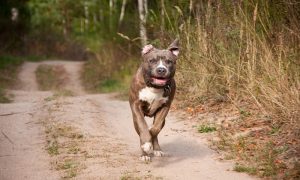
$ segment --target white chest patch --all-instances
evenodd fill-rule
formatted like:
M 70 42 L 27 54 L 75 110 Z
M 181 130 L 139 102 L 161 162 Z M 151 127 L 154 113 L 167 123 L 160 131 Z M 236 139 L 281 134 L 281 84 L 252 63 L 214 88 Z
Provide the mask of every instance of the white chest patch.
M 158 102 L 160 104 L 166 103 L 168 99 L 168 97 L 163 97 L 164 90 L 162 89 L 158 89 L 150 87 L 146 87 L 142 89 L 141 89 L 139 93 L 139 98 L 140 100 L 148 102 L 150 104 L 152 104 Z

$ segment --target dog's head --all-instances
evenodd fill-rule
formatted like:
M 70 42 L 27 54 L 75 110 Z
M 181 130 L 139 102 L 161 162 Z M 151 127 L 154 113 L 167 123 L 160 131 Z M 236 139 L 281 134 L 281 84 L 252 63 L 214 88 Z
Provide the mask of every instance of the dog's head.
M 143 60 L 142 64 L 143 74 L 147 86 L 158 88 L 163 88 L 167 85 L 168 85 L 170 81 L 174 76 L 176 68 L 176 62 L 179 52 L 179 42 L 177 38 L 167 49 L 162 49 L 164 50 L 157 49 L 150 44 L 145 46 L 142 51 L 142 56 Z

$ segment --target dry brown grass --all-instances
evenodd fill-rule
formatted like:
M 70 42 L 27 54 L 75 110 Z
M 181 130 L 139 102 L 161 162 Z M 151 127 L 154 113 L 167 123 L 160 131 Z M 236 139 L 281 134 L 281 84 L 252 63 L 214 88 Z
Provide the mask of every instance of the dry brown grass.
M 226 6 L 222 3 L 218 6 L 208 3 L 195 14 L 195 20 L 192 24 L 190 19 L 183 24 L 180 31 L 181 37 L 182 53 L 179 61 L 177 77 L 178 89 L 177 98 L 187 105 L 194 107 L 199 104 L 204 104 L 213 101 L 219 103 L 226 102 L 235 106 L 242 120 L 235 123 L 231 128 L 219 130 L 225 149 L 233 153 L 233 157 L 242 162 L 251 162 L 250 167 L 258 165 L 255 160 L 261 159 L 262 164 L 258 162 L 260 169 L 251 173 L 266 176 L 292 178 L 300 176 L 300 172 L 295 170 L 299 167 L 300 125 L 300 66 L 299 62 L 300 42 L 299 22 L 290 18 L 290 24 L 274 24 L 267 19 L 269 8 L 253 1 L 247 9 L 242 5 L 236 5 L 233 12 L 226 10 Z M 263 127 L 264 132 L 253 133 L 243 139 L 243 144 L 238 140 L 232 140 L 234 133 L 245 127 L 246 123 L 248 128 Z M 255 149 L 247 150 L 248 144 L 255 142 Z M 209 9 L 213 6 L 218 9 Z M 276 130 L 276 134 L 271 133 Z
M 40 90 L 61 90 L 64 86 L 65 82 L 68 80 L 67 73 L 63 66 L 57 65 L 47 65 L 41 64 L 43 65 L 39 65 L 35 72 L 37 81 Z
M 50 103 L 47 105 L 48 110 L 48 114 L 46 118 L 41 120 L 41 121 L 44 126 L 46 135 L 46 139 L 47 143 L 46 145 L 46 149 L 48 153 L 51 157 L 51 163 L 53 166 L 53 168 L 60 172 L 63 179 L 68 179 L 76 177 L 79 172 L 84 168 L 83 161 L 87 156 L 87 152 L 82 148 L 84 143 L 85 139 L 84 135 L 80 131 L 80 130 L 71 125 L 70 125 L 65 122 L 61 122 L 57 120 L 53 114 L 56 108 L 59 108 L 61 105 L 58 100 L 56 102 Z

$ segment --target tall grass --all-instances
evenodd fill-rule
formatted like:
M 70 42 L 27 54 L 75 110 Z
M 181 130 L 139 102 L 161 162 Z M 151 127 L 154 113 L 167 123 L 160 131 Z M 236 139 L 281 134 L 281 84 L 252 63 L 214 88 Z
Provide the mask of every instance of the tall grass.
M 289 145 L 290 151 L 284 155 L 288 163 L 295 164 L 288 167 L 295 167 L 299 159 L 295 158 L 299 153 L 299 147 L 300 111 L 300 36 L 299 8 L 294 1 L 276 1 L 270 4 L 266 1 L 253 0 L 237 2 L 217 1 L 219 2 L 207 1 L 196 2 L 191 14 L 186 17 L 180 7 L 175 7 L 173 11 L 177 11 L 178 20 L 174 22 L 173 27 L 180 27 L 175 30 L 170 27 L 170 34 L 179 34 L 181 41 L 181 57 L 178 63 L 178 70 L 176 76 L 178 85 L 177 98 L 186 104 L 195 105 L 203 103 L 207 100 L 224 101 L 234 104 L 238 109 L 242 109 L 245 102 L 259 115 L 255 121 L 263 121 L 265 126 L 280 128 L 278 135 L 272 137 L 268 134 L 264 134 L 268 140 L 275 142 L 274 148 L 278 148 L 284 143 L 294 141 Z M 264 150 L 265 142 L 261 140 L 257 153 Z M 275 167 L 272 171 L 267 176 L 279 173 Z
M 201 102 L 204 96 L 208 96 L 217 97 L 222 96 L 233 102 L 237 102 L 242 99 L 250 100 L 254 104 L 266 115 L 270 115 L 280 119 L 280 123 L 292 123 L 298 127 L 300 114 L 300 72 L 299 55 L 300 49 L 299 45 L 300 39 L 299 31 L 281 23 L 281 27 L 273 25 L 264 19 L 269 9 L 265 6 L 256 4 L 252 4 L 253 10 L 250 17 L 247 9 L 241 5 L 235 6 L 235 10 L 230 14 L 226 8 L 226 4 L 222 4 L 212 11 L 210 1 L 208 4 L 195 12 L 194 23 L 190 23 L 187 19 L 182 26 L 181 35 L 182 55 L 178 66 L 179 70 L 177 75 L 180 96 L 183 100 L 192 98 L 195 102 Z M 289 22 L 295 24 L 295 27 L 299 26 L 298 22 Z M 199 13 L 205 12 L 204 16 Z
M 104 93 L 111 92 L 120 92 L 123 97 L 127 96 L 132 74 L 136 70 L 139 60 L 132 54 L 130 50 L 112 43 L 104 43 L 99 46 L 98 50 L 93 50 L 94 57 L 85 63 L 82 74 L 81 78 L 85 88 L 90 92 L 100 92 Z

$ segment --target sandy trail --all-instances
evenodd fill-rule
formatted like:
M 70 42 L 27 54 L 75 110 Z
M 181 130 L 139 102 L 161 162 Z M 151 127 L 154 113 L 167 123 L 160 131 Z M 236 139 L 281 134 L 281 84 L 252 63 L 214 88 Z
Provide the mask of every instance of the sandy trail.
M 48 156 L 45 146 L 46 142 L 45 128 L 41 122 L 42 119 L 74 127 L 83 134 L 84 140 L 79 142 L 80 151 L 85 152 L 85 156 L 80 157 L 80 169 L 73 179 L 128 179 L 132 178 L 151 179 L 254 179 L 248 175 L 232 171 L 233 162 L 218 162 L 216 153 L 208 148 L 205 138 L 195 133 L 189 122 L 177 119 L 175 112 L 169 114 L 165 127 L 160 134 L 159 138 L 162 149 L 169 155 L 165 157 L 154 157 L 151 163 L 144 163 L 139 160 L 139 139 L 134 130 L 128 102 L 114 99 L 113 95 L 101 94 L 85 94 L 79 80 L 79 73 L 82 66 L 82 62 L 48 61 L 41 63 L 64 66 L 69 75 L 69 81 L 65 88 L 76 92 L 77 96 L 69 97 L 63 97 L 45 102 L 45 98 L 53 96 L 53 92 L 41 92 L 37 90 L 34 72 L 40 63 L 25 63 L 20 73 L 20 79 L 23 85 L 21 90 L 11 91 L 15 96 L 15 101 L 10 104 L 0 104 L 0 179 L 8 180 L 17 179 L 58 179 L 62 178 L 62 173 L 54 169 L 52 163 L 56 158 Z M 68 157 L 72 155 L 63 153 L 58 156 Z

